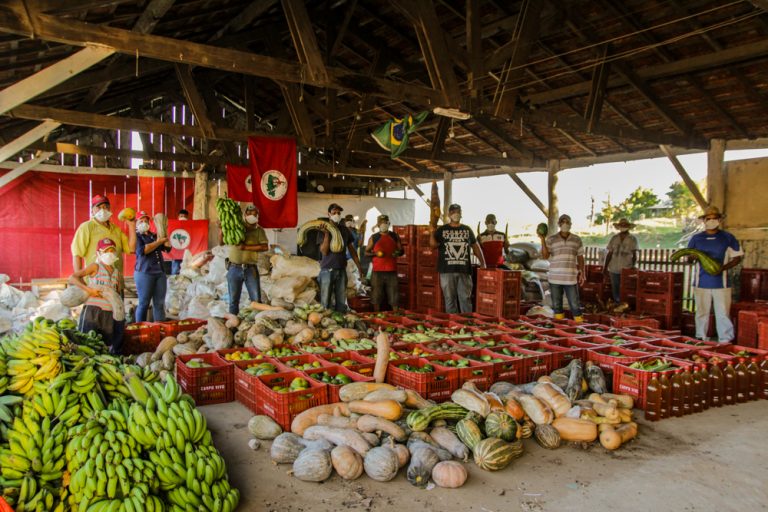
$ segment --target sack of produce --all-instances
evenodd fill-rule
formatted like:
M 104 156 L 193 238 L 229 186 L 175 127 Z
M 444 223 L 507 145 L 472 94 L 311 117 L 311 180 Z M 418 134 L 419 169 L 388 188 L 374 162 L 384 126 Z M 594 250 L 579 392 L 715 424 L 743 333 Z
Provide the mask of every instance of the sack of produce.
M 76 286 L 69 286 L 59 294 L 60 301 L 63 305 L 71 308 L 76 307 L 84 303 L 88 298 L 88 293 L 82 289 Z
M 271 276 L 274 281 L 286 277 L 297 277 L 316 278 L 320 271 L 320 266 L 318 262 L 310 258 L 301 256 L 281 255 L 275 254 L 270 259 L 272 266 Z
M 297 296 L 303 292 L 308 287 L 311 282 L 311 278 L 298 276 L 299 277 L 284 277 L 280 279 L 274 280 L 270 289 L 270 299 L 279 298 L 291 303 L 295 302 Z
M 208 319 L 207 326 L 207 334 L 205 340 L 209 349 L 214 350 L 220 350 L 232 346 L 233 338 L 232 332 L 226 327 L 224 322 L 216 318 L 212 317 Z

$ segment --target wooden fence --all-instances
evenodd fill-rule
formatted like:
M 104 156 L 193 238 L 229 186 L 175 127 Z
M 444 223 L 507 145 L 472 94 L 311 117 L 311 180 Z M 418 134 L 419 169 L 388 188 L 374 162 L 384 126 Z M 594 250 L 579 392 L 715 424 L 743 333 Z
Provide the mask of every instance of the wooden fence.
M 682 272 L 684 277 L 683 286 L 683 310 L 695 311 L 693 292 L 693 278 L 698 270 L 698 264 L 680 261 L 676 262 L 669 261 L 669 257 L 677 249 L 639 249 L 637 266 L 640 270 L 651 271 L 667 271 Z M 598 247 L 590 246 L 585 248 L 585 264 L 602 265 L 605 257 L 604 247 Z

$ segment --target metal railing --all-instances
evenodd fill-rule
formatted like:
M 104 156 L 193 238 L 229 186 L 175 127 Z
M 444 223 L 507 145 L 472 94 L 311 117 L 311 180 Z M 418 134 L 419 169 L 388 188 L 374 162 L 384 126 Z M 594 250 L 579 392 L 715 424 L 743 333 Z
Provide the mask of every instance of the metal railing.
M 649 271 L 671 271 L 683 273 L 683 310 L 695 311 L 693 292 L 693 279 L 698 269 L 698 265 L 694 263 L 689 263 L 684 261 L 672 262 L 669 259 L 670 255 L 676 251 L 676 249 L 639 249 L 637 266 L 640 270 Z M 589 246 L 585 248 L 585 264 L 602 265 L 604 260 L 604 247 Z

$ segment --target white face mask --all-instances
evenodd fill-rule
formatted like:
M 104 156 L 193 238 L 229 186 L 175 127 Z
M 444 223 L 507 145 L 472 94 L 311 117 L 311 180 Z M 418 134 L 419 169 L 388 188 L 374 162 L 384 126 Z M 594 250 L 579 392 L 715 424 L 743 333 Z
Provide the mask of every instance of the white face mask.
M 99 260 L 102 264 L 106 265 L 111 266 L 117 261 L 118 257 L 116 253 L 112 252 L 105 252 L 99 256 Z
M 330 220 L 335 223 L 339 223 L 341 219 L 341 215 L 339 214 L 332 214 L 334 215 L 330 215 Z
M 626 233 L 629 232 L 629 228 L 621 228 L 618 230 L 622 233 Z
M 246 222 L 247 222 L 250 224 L 256 224 L 258 221 L 258 216 L 252 215 L 247 215 L 245 218 Z
M 381 232 L 386 232 L 389 230 L 390 226 L 391 225 L 387 223 L 383 223 L 381 224 L 380 224 L 379 228 Z
M 486 223 L 486 226 L 489 231 L 495 231 L 496 225 L 496 223 Z
M 714 230 L 718 228 L 720 224 L 720 220 L 716 219 L 708 219 L 710 220 L 705 220 L 705 228 L 708 230 Z
M 564 223 L 560 225 L 560 231 L 563 233 L 569 233 L 571 229 L 571 223 Z
M 455 223 L 459 222 L 461 219 L 461 214 L 459 213 L 454 213 L 449 215 L 450 220 Z
M 110 210 L 100 209 L 94 214 L 94 218 L 99 221 L 102 222 L 106 222 L 110 219 L 112 214 Z
M 148 222 L 139 222 L 136 227 L 137 231 L 142 234 L 143 234 L 149 231 L 150 226 Z

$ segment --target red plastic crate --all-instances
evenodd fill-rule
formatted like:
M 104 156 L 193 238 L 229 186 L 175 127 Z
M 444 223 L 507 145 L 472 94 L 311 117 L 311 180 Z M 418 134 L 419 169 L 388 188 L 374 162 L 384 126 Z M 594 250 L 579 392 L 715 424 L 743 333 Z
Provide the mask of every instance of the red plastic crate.
M 513 319 L 519 317 L 520 313 L 520 301 L 518 297 L 501 297 L 496 294 L 483 293 L 479 291 L 476 295 L 476 308 L 477 312 L 487 315 Z
M 418 282 L 417 288 L 422 286 L 431 287 L 440 287 L 440 281 L 439 274 L 433 269 L 424 269 L 418 273 L 416 277 Z
M 706 349 L 722 354 L 731 355 L 737 358 L 742 357 L 748 358 L 751 357 L 757 357 L 761 359 L 768 355 L 768 350 L 738 345 L 724 344 L 719 344 L 711 349 Z M 740 355 L 739 352 L 745 352 L 749 354 L 748 356 Z
M 430 246 L 431 231 L 431 227 L 428 225 L 416 225 L 416 245 L 426 247 Z
M 417 250 L 416 261 L 419 272 L 420 272 L 425 268 L 430 268 L 434 269 L 437 265 L 438 249 L 426 246 L 428 247 L 419 247 Z
M 658 354 L 665 354 L 674 357 L 684 358 L 696 352 L 696 348 L 684 348 L 677 344 L 668 340 L 660 339 L 656 340 L 650 340 L 638 343 L 633 349 L 653 347 Z
M 341 366 L 335 366 L 302 371 L 306 374 L 317 381 L 323 384 L 322 379 L 314 377 L 326 371 L 327 373 L 333 376 L 340 374 L 346 375 L 348 377 L 354 382 L 371 382 L 374 380 L 372 376 L 364 376 L 358 372 L 352 371 L 345 367 Z M 339 396 L 339 390 L 342 386 L 328 383 L 324 383 L 327 387 L 328 403 L 335 403 L 340 401 Z
M 400 286 L 406 285 L 410 283 L 413 277 L 415 277 L 415 270 L 413 266 L 409 264 L 398 263 L 396 273 L 397 271 L 397 276 Z
M 395 351 L 401 354 L 405 357 L 427 357 L 436 353 L 428 348 L 425 343 L 419 343 L 397 342 L 392 345 L 391 350 Z M 418 350 L 422 352 L 418 354 L 413 354 L 414 350 Z
M 639 270 L 635 268 L 630 268 L 621 270 L 620 289 L 623 294 L 624 292 L 631 293 L 634 298 L 637 290 Z
M 399 236 L 402 246 L 413 244 L 417 241 L 416 240 L 417 226 L 413 224 L 403 225 L 393 226 L 393 231 Z
M 676 315 L 681 317 L 682 311 L 682 302 L 681 298 L 673 297 L 667 294 L 644 292 L 638 292 L 637 301 L 637 310 L 641 313 L 653 315 L 660 315 L 668 317 Z
M 622 332 L 618 332 L 614 333 L 607 333 L 599 337 L 606 339 L 606 345 L 627 347 L 630 345 L 646 340 L 647 338 L 633 336 Z
M 721 345 L 718 342 L 706 341 L 686 336 L 669 336 L 661 338 L 673 343 L 674 343 L 683 348 L 704 349 L 712 349 Z
M 129 324 L 125 327 L 122 351 L 123 355 L 139 354 L 146 352 L 154 352 L 161 340 L 161 328 L 160 324 L 151 322 L 140 322 Z
M 578 338 L 559 338 L 546 342 L 546 345 L 551 346 L 555 346 L 576 351 L 577 350 L 579 351 L 573 354 L 577 358 L 585 360 L 586 356 L 586 350 L 603 345 L 595 345 L 595 344 L 586 342 Z
M 351 366 L 344 367 L 349 371 L 357 373 L 364 376 L 373 378 L 373 372 L 375 367 L 375 363 L 370 363 L 366 364 L 359 364 Z
M 650 357 L 639 359 L 641 361 L 652 361 L 658 359 L 662 359 L 672 363 L 675 367 L 659 372 L 654 372 L 631 368 L 628 363 L 615 363 L 613 374 L 613 392 L 619 394 L 625 394 L 635 398 L 635 407 L 645 410 L 646 402 L 646 392 L 653 373 L 658 373 L 659 377 L 663 374 L 670 375 L 675 372 L 677 368 L 689 368 L 694 365 L 686 361 L 680 360 L 671 357 L 651 356 Z
M 757 348 L 763 350 L 768 350 L 768 321 L 760 321 L 758 324 L 758 337 Z
M 321 354 L 303 354 L 295 356 L 291 356 L 276 358 L 280 363 L 291 371 L 304 371 L 298 369 L 297 366 L 316 363 L 323 367 L 336 366 L 326 359 L 320 356 Z
M 418 250 L 416 245 L 404 245 L 403 248 L 403 254 L 396 259 L 398 266 L 403 265 L 408 265 L 411 269 L 415 269 L 417 262 L 417 250 Z
M 766 309 L 746 310 L 740 310 L 738 313 L 738 327 L 736 340 L 740 346 L 757 347 L 758 337 L 758 325 L 761 320 L 768 320 L 768 305 Z
M 234 400 L 234 365 L 223 360 L 216 353 L 205 353 L 201 354 L 180 355 L 176 357 L 175 374 L 177 380 L 183 391 L 191 396 L 197 405 L 203 405 L 230 402 Z M 212 366 L 201 368 L 189 368 L 186 363 L 193 359 L 199 359 Z
M 501 381 L 510 382 L 514 384 L 523 384 L 527 375 L 525 371 L 524 358 L 506 356 L 486 349 L 479 349 L 464 353 L 464 357 L 484 363 L 492 364 L 494 373 L 493 382 Z M 482 360 L 483 355 L 491 358 L 502 360 L 495 362 Z
M 444 368 L 457 370 L 459 373 L 459 381 L 458 385 L 461 386 L 466 382 L 470 382 L 474 383 L 476 387 L 482 391 L 488 390 L 494 381 L 494 371 L 492 363 L 484 363 L 470 359 L 458 354 L 446 354 L 442 355 L 431 355 L 426 358 L 436 366 L 440 366 Z M 442 364 L 441 363 L 449 359 L 458 361 L 465 360 L 469 361 L 469 366 L 464 368 L 458 368 Z
M 571 337 L 593 336 L 602 334 L 601 332 L 595 331 L 585 327 L 575 327 L 561 327 L 550 329 L 542 330 L 538 332 L 541 335 L 550 336 L 554 338 Z
M 535 349 L 543 348 L 543 344 L 540 343 L 528 344 L 525 348 L 518 346 L 511 346 L 488 349 L 493 352 L 510 357 L 521 357 L 523 361 L 523 382 L 530 382 L 535 381 L 540 377 L 548 374 L 554 370 L 552 360 L 552 352 L 540 352 Z M 505 349 L 511 351 L 512 355 L 506 354 L 502 351 Z
M 334 353 L 343 351 L 341 348 L 329 342 L 314 342 L 300 345 L 299 347 L 302 354 L 311 354 L 316 355 L 328 353 Z
M 494 323 L 499 319 L 493 316 L 481 314 L 476 312 L 471 312 L 469 313 L 462 313 L 448 314 L 450 319 L 458 322 L 464 320 L 479 321 L 487 323 Z
M 638 328 L 647 327 L 657 329 L 661 327 L 661 323 L 657 317 L 654 316 L 630 314 L 632 315 L 614 316 L 605 315 L 603 319 L 608 326 L 620 328 L 629 327 Z
M 612 373 L 614 364 L 618 362 L 629 363 L 647 357 L 647 353 L 630 350 L 620 347 L 609 346 L 607 347 L 599 347 L 587 350 L 586 354 L 587 360 L 593 361 L 600 366 L 604 373 Z M 620 356 L 609 355 L 613 352 L 618 352 Z
M 175 336 L 182 332 L 196 331 L 198 328 L 206 325 L 208 321 L 201 319 L 188 318 L 188 319 L 159 322 L 158 324 L 160 327 L 162 337 Z
M 444 306 L 442 294 L 440 286 L 431 287 L 419 286 L 417 289 L 417 295 L 416 302 L 418 310 L 426 312 L 430 310 L 436 310 L 440 311 L 444 310 Z
M 366 296 L 356 296 L 352 297 L 348 297 L 347 302 L 348 307 L 352 310 L 356 312 L 369 312 L 373 310 L 370 297 Z
M 422 358 L 407 358 L 389 362 L 387 372 L 387 382 L 393 385 L 411 389 L 419 393 L 422 397 L 439 402 L 448 400 L 453 392 L 458 389 L 459 373 L 456 369 L 436 369 L 432 372 L 426 373 L 420 373 L 410 372 L 397 367 L 401 364 L 407 364 L 411 366 L 423 367 L 428 361 Z
M 244 353 L 242 352 L 249 353 L 252 357 L 251 361 L 260 356 L 263 360 L 265 357 L 260 351 L 252 347 L 240 347 L 238 348 L 220 349 L 215 352 L 219 357 L 223 361 L 229 363 L 235 363 L 236 361 L 227 360 L 225 356 L 228 354 L 231 354 L 237 352 Z
M 657 271 L 640 271 L 638 275 L 637 291 L 639 296 L 646 293 L 657 294 L 663 294 L 670 298 L 682 298 L 683 279 L 684 275 L 683 272 Z
M 549 343 L 541 343 L 540 346 L 547 349 L 551 352 L 551 371 L 567 366 L 572 359 L 583 359 L 584 348 L 580 347 L 571 347 Z
M 276 366 L 278 372 L 283 372 L 288 370 L 275 359 L 271 358 L 265 358 L 260 360 L 242 361 L 238 361 L 234 362 L 234 399 L 245 406 L 255 414 L 259 413 L 256 390 L 259 378 L 244 371 L 251 365 L 266 362 L 270 363 Z
M 292 371 L 258 377 L 258 386 L 256 390 L 256 398 L 260 414 L 267 414 L 273 419 L 286 431 L 290 431 L 290 426 L 294 417 L 305 410 L 320 405 L 328 404 L 327 386 L 307 377 L 304 372 Z M 308 390 L 302 390 L 285 393 L 279 393 L 271 388 L 276 385 L 289 384 L 293 379 L 298 377 L 306 379 L 310 386 Z

